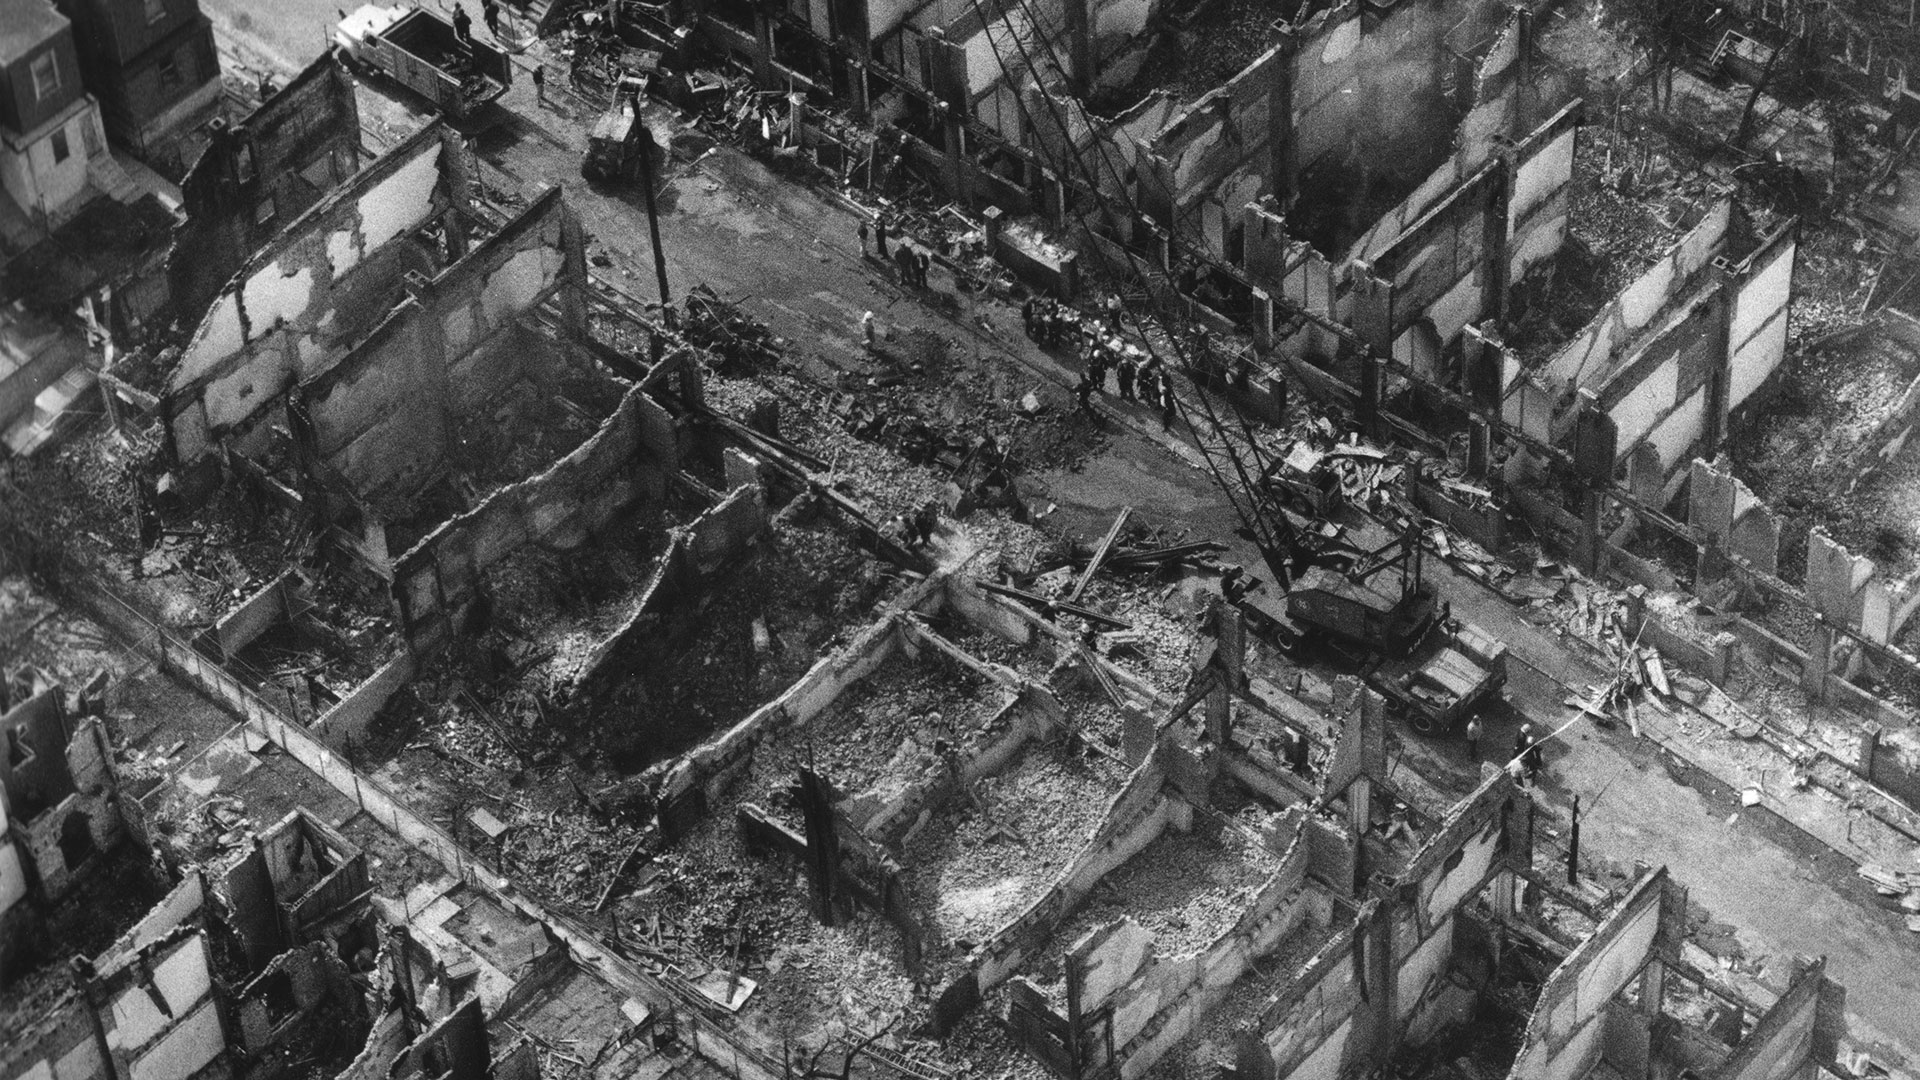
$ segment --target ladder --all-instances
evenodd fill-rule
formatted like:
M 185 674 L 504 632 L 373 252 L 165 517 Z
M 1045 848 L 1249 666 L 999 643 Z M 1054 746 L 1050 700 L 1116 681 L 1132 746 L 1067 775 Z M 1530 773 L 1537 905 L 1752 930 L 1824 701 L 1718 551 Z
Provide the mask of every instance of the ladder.
M 860 1051 L 900 1075 L 913 1080 L 952 1080 L 953 1073 L 937 1068 L 929 1063 L 894 1052 L 871 1042 Z

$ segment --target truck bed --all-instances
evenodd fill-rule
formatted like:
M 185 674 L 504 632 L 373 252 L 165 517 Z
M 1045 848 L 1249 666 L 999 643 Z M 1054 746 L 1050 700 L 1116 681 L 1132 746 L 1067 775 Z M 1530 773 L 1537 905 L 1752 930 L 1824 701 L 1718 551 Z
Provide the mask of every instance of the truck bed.
M 377 35 L 375 53 L 388 75 L 431 100 L 451 119 L 465 119 L 477 109 L 503 95 L 511 80 L 511 65 L 505 54 L 477 40 L 462 47 L 450 24 L 425 9 L 413 9 Z
M 384 36 L 393 45 L 434 66 L 448 71 L 466 61 L 452 26 L 423 10 L 417 9 L 408 13 L 385 32 Z

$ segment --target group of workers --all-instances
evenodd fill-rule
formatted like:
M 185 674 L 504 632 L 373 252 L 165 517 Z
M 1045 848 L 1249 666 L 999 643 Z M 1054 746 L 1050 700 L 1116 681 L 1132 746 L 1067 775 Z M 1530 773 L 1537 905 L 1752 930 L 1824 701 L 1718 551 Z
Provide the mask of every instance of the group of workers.
M 1114 390 L 1121 400 L 1141 403 L 1161 412 L 1163 430 L 1171 427 L 1177 407 L 1172 378 L 1158 357 L 1122 340 L 1118 332 L 1118 296 L 1110 297 L 1106 305 L 1107 323 L 1105 328 L 1051 297 L 1029 296 L 1021 306 L 1027 337 L 1046 348 L 1060 347 L 1077 339 L 1084 373 L 1075 390 L 1081 411 L 1090 411 L 1093 394 L 1108 392 L 1107 374 L 1114 372 Z
M 1172 376 L 1157 356 L 1153 356 L 1111 334 L 1089 334 L 1082 348 L 1084 371 L 1076 390 L 1082 410 L 1090 409 L 1092 394 L 1107 392 L 1107 372 L 1114 372 L 1116 393 L 1121 400 L 1141 403 L 1160 412 L 1163 430 L 1171 428 L 1177 407 Z
M 899 239 L 893 252 L 888 252 L 889 220 L 885 214 L 876 216 L 872 223 L 871 232 L 876 242 L 877 255 L 884 261 L 891 259 L 895 264 L 902 281 L 912 287 L 928 288 L 931 259 L 930 253 L 919 245 L 898 234 L 897 226 L 894 233 Z M 862 256 L 866 257 L 868 236 L 870 231 L 868 222 L 863 216 L 858 223 L 858 234 Z
M 469 47 L 473 44 L 471 33 L 471 19 L 462 5 L 456 2 L 452 17 L 452 24 L 457 39 L 461 44 Z M 489 31 L 497 39 L 500 35 L 499 19 L 500 15 L 499 6 L 497 0 L 480 0 L 483 20 Z

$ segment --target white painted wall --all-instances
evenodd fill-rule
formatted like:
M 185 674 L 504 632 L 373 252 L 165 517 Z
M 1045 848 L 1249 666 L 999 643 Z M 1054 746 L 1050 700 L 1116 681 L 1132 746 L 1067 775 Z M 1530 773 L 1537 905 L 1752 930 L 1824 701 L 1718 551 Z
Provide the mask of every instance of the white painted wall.
M 1786 311 L 1791 299 L 1791 290 L 1797 245 L 1789 239 L 1770 263 L 1749 278 L 1738 291 L 1733 306 L 1729 337 L 1732 353 L 1728 403 L 1730 408 L 1738 406 L 1763 384 L 1784 359 L 1787 341 Z
M 1618 430 L 1618 445 L 1623 453 L 1647 434 L 1674 403 L 1678 388 L 1679 364 L 1670 362 L 1658 365 L 1624 397 L 1608 410 Z
M 131 1080 L 184 1080 L 209 1063 L 225 1049 L 225 1037 L 214 1002 L 208 1001 L 176 1026 L 149 1051 L 132 1061 L 129 1071 Z
M 197 933 L 188 938 L 152 968 L 153 982 L 175 1018 L 182 1016 L 210 993 L 211 985 L 205 936 Z M 144 1046 L 174 1022 L 156 1007 L 146 989 L 140 986 L 129 986 L 110 1003 L 110 1028 L 107 1038 L 110 1046 L 131 1051 Z
M 418 156 L 361 196 L 358 203 L 361 226 L 360 251 L 375 251 L 397 236 L 423 225 L 428 219 L 432 206 L 432 196 L 437 183 L 442 143 L 432 143 Z
M 26 895 L 26 880 L 16 847 L 5 835 L 4 828 L 0 828 L 0 915 L 9 910 Z

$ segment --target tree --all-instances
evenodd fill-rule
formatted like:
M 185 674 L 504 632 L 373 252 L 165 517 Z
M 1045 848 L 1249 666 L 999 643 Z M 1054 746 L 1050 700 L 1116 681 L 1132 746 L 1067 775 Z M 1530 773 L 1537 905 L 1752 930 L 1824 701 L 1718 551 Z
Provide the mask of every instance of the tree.
M 1670 105 L 1675 72 L 1707 37 L 1709 25 L 1721 7 L 1710 0 L 1613 0 L 1598 9 L 1602 18 L 1645 54 L 1650 67 L 1649 84 L 1655 108 L 1664 112 Z

